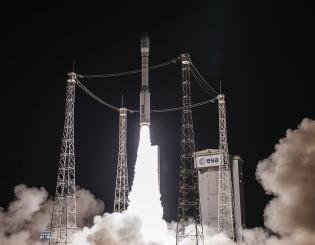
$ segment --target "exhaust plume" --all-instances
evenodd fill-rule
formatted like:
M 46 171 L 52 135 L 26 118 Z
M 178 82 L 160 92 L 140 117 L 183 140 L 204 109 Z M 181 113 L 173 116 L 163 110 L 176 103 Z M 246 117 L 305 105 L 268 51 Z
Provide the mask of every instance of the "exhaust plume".
M 163 236 L 165 236 L 167 229 L 166 223 L 163 219 L 163 209 L 161 203 L 161 197 L 159 188 L 158 171 L 158 150 L 157 146 L 151 146 L 149 126 L 141 126 L 140 133 L 140 139 L 138 149 L 137 159 L 135 167 L 135 175 L 131 192 L 130 191 L 129 197 L 130 203 L 127 210 L 129 214 L 139 217 L 142 223 L 142 232 L 146 240 L 156 241 L 160 241 Z

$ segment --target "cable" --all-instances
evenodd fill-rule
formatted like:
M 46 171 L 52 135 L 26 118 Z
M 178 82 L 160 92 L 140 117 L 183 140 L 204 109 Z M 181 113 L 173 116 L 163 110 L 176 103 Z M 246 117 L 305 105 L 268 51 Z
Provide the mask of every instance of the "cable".
M 191 61 L 191 65 L 193 69 L 198 75 L 201 80 L 205 86 L 213 91 L 215 95 L 218 95 L 219 93 L 206 81 L 196 68 L 192 62 Z
M 193 69 L 197 74 L 199 77 L 200 81 L 202 81 L 202 82 L 206 87 L 210 89 L 216 94 L 218 94 L 218 92 L 206 81 L 196 68 L 192 62 L 191 61 L 191 65 Z
M 89 90 L 77 79 L 75 80 L 79 87 L 83 90 L 94 99 L 100 103 L 111 109 L 118 111 L 119 111 L 119 108 L 108 103 L 104 101 L 95 95 Z
M 154 113 L 160 113 L 169 112 L 178 111 L 183 109 L 183 107 L 172 107 L 174 108 L 158 109 L 152 109 L 151 112 Z M 216 96 L 215 98 L 208 100 L 196 103 L 191 105 L 192 108 L 197 107 L 211 103 L 214 103 L 216 99 Z M 130 112 L 135 113 L 139 113 L 139 110 L 130 110 Z
M 78 73 L 78 77 L 82 79 L 99 78 L 106 78 L 124 76 L 139 73 L 143 70 L 141 69 L 135 69 L 137 70 L 125 71 L 127 72 L 111 73 L 107 74 L 91 75 L 79 75 Z M 176 58 L 166 62 L 149 67 L 149 70 L 153 70 L 158 69 L 165 66 L 176 63 L 180 58 L 181 57 L 176 57 Z
M 191 73 L 201 88 L 208 94 L 212 96 L 215 94 L 213 99 L 201 102 L 191 105 L 192 108 L 197 107 L 214 102 L 218 93 L 213 87 L 211 87 L 198 71 L 191 61 L 190 63 L 192 68 Z M 95 75 L 81 75 L 77 74 L 77 78 L 85 79 L 94 78 L 106 78 L 122 76 L 139 73 L 143 70 L 138 68 L 137 70 L 133 70 L 125 72 L 114 73 Z M 119 111 L 119 108 L 108 103 L 104 101 L 95 95 L 89 90 L 76 78 L 76 82 L 80 88 L 84 91 L 95 100 L 109 108 L 114 110 Z M 149 67 L 149 70 L 153 70 L 158 69 L 165 66 L 175 63 L 182 58 L 179 56 L 174 59 L 160 64 Z M 151 110 L 152 113 L 158 113 L 178 111 L 183 109 L 183 107 L 172 107 L 174 108 L 159 109 Z M 127 109 L 128 112 L 133 113 L 140 113 L 136 110 Z
M 173 108 L 164 109 L 154 110 L 150 110 L 154 113 L 158 113 L 169 112 L 178 111 L 183 109 L 183 107 L 177 107 Z M 191 105 L 192 108 L 197 107 L 211 103 L 215 103 L 214 102 L 216 98 L 212 98 L 214 99 L 204 101 L 202 102 L 196 103 Z
M 100 103 L 111 109 L 118 111 L 119 111 L 119 108 L 108 103 L 101 99 L 95 95 L 89 90 L 77 79 L 76 78 L 76 82 L 81 89 L 87 93 L 87 94 Z M 183 107 L 172 107 L 174 108 L 158 109 L 152 109 L 151 112 L 154 113 L 158 113 L 169 112 L 178 111 L 183 109 Z M 215 98 L 201 102 L 196 103 L 191 105 L 192 108 L 197 107 L 211 103 L 214 103 L 215 99 L 216 101 L 216 96 Z M 135 110 L 129 109 L 127 107 L 127 111 L 131 113 L 139 113 L 139 110 Z
M 197 107 L 211 103 L 214 103 L 217 98 L 218 97 L 215 97 L 210 100 L 207 100 L 202 102 L 196 103 L 191 105 L 191 107 Z
M 201 81 L 193 70 L 191 70 L 191 73 L 195 80 L 198 84 L 208 95 L 212 96 L 215 94 L 203 83 L 205 82 Z

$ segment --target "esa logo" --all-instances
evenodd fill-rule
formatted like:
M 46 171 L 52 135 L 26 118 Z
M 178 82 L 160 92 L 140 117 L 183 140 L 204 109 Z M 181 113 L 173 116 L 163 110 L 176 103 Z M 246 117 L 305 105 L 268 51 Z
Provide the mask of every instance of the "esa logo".
M 212 164 L 217 164 L 219 161 L 218 157 L 214 157 L 216 158 L 201 158 L 199 161 L 199 163 L 201 166 L 207 164 L 207 165 Z

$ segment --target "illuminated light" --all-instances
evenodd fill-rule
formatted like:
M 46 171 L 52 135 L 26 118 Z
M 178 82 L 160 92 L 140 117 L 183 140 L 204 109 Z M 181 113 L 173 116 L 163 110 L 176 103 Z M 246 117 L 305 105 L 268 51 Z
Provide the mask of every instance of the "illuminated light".
M 130 202 L 127 211 L 127 213 L 137 216 L 141 219 L 142 223 L 141 227 L 144 241 L 148 241 L 159 242 L 165 239 L 167 232 L 167 225 L 163 218 L 163 209 L 161 203 L 161 195 L 159 190 L 158 169 L 158 146 L 152 146 L 150 140 L 150 135 L 149 126 L 143 125 L 140 129 L 140 137 L 135 168 L 135 174 L 132 189 L 129 195 L 129 200 Z
M 50 240 L 51 238 L 51 232 L 46 230 L 42 231 L 40 233 L 40 239 L 43 240 Z

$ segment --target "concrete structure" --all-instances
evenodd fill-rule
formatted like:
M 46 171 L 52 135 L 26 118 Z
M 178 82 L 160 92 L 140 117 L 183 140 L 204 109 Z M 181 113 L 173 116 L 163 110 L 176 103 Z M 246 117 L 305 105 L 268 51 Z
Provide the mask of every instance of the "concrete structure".
M 206 149 L 206 150 L 195 152 L 194 157 L 194 161 L 195 165 L 198 169 L 198 175 L 200 199 L 202 221 L 203 225 L 210 226 L 217 230 L 218 226 L 218 195 L 219 173 L 219 166 L 221 159 L 218 149 Z M 243 160 L 238 156 L 230 157 L 232 173 L 232 178 L 234 202 L 235 227 L 236 233 L 236 240 L 240 241 L 242 236 L 241 232 L 241 228 L 245 226 L 245 212 L 244 201 L 243 178 L 242 170 Z

